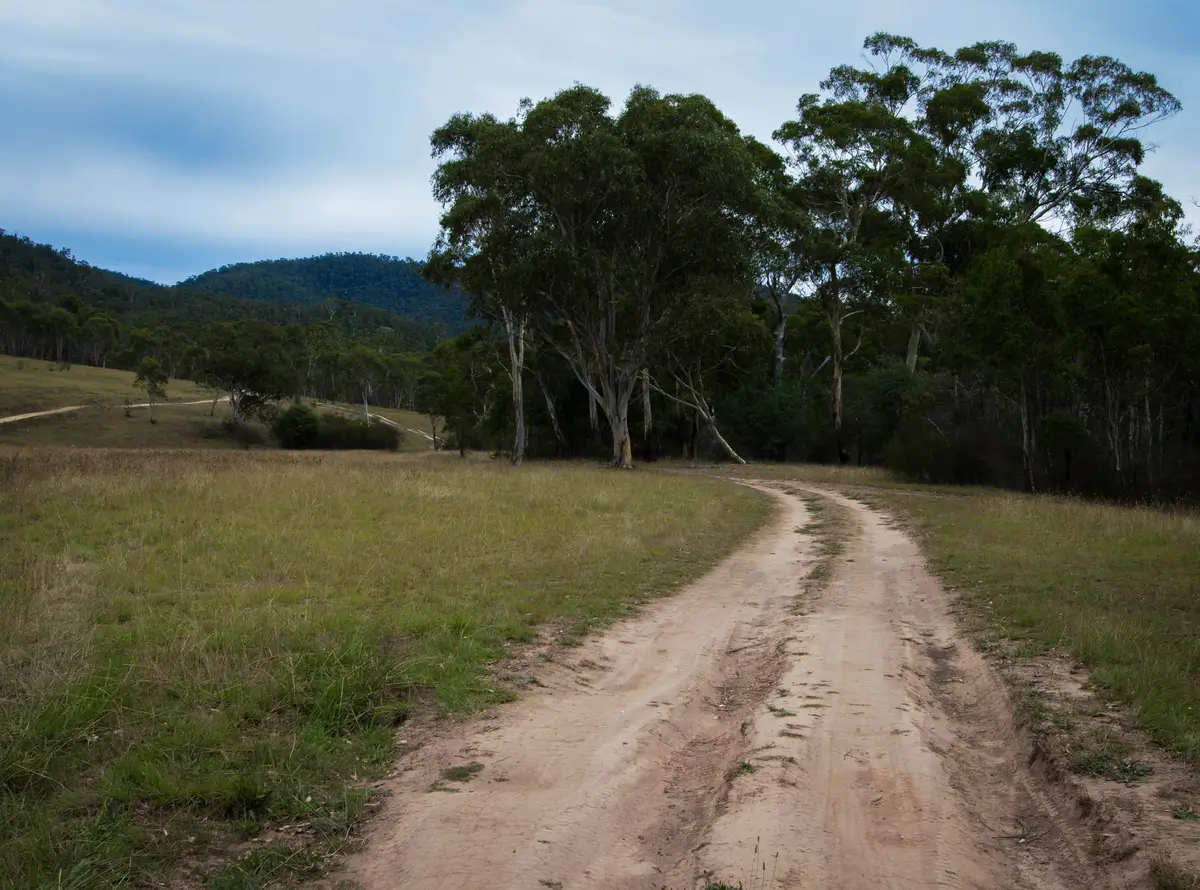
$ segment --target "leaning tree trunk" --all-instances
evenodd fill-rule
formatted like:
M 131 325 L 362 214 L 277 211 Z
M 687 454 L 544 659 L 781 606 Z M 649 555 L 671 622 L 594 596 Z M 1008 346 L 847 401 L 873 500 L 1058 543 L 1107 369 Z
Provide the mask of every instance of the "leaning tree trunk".
M 156 398 L 152 395 L 148 398 L 149 406 L 149 419 L 151 424 L 156 424 L 157 422 L 156 416 L 157 402 Z
M 921 334 L 920 326 L 917 321 L 913 321 L 909 339 L 906 360 L 907 369 L 911 372 L 915 372 L 917 364 Z
M 709 410 L 702 389 L 695 386 L 676 375 L 676 388 L 684 390 L 692 396 L 690 400 L 673 395 L 655 384 L 654 389 L 676 403 L 692 410 L 694 435 L 692 436 L 691 459 L 696 460 L 696 443 L 701 419 L 709 427 L 718 443 L 730 458 L 743 466 L 747 463 L 721 434 L 717 426 L 714 413 Z
M 558 441 L 565 447 L 566 440 L 561 427 L 553 398 L 548 388 L 546 387 L 542 373 L 539 370 L 536 375 L 538 383 L 543 393 L 552 427 Z
M 364 423 L 369 425 L 371 417 L 370 417 L 368 401 L 368 393 L 365 387 L 362 391 L 364 415 Z

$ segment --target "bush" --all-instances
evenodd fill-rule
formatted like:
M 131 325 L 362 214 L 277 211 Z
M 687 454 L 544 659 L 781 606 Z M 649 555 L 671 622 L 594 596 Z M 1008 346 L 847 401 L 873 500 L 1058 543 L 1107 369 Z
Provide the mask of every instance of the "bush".
M 319 440 L 320 424 L 317 413 L 308 405 L 296 404 L 287 408 L 275 418 L 272 430 L 282 448 L 297 449 L 313 448 Z
M 320 415 L 316 441 L 314 447 L 333 450 L 346 449 L 398 450 L 400 442 L 400 432 L 393 427 L 380 423 L 369 424 L 361 420 L 347 418 L 337 414 L 327 412 Z
M 244 448 L 266 444 L 267 438 L 263 430 L 255 426 L 236 423 L 231 416 L 216 422 L 199 422 L 198 427 L 199 435 L 205 439 L 232 439 Z

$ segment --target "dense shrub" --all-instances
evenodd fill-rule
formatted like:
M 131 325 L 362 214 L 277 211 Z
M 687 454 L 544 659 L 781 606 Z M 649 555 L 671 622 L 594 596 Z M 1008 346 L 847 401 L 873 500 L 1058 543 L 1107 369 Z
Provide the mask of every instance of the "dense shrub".
M 831 437 L 831 426 L 823 405 L 818 406 L 813 394 L 787 381 L 784 385 L 739 390 L 720 400 L 716 406 L 718 423 L 722 432 L 744 458 L 754 460 L 806 461 L 822 457 L 822 447 Z
M 314 447 L 324 449 L 353 449 L 398 450 L 401 438 L 397 428 L 380 423 L 369 424 L 362 420 L 348 418 L 329 412 L 320 414 L 317 437 Z
M 319 440 L 320 424 L 317 413 L 309 406 L 302 404 L 295 404 L 280 413 L 275 419 L 273 426 L 273 432 L 282 447 L 295 449 L 314 448 Z

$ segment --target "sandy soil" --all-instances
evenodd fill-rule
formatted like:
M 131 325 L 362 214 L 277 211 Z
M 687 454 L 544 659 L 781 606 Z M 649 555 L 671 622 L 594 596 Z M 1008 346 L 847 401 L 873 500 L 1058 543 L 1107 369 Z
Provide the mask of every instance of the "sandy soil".
M 858 502 L 827 493 L 849 516 L 849 541 L 823 591 L 804 597 L 805 576 L 820 559 L 813 538 L 800 532 L 808 517 L 797 492 L 763 485 L 779 502 L 778 518 L 755 540 L 704 578 L 548 665 L 521 700 L 440 734 L 403 759 L 383 811 L 369 827 L 364 849 L 348 862 L 348 877 L 367 888 L 489 888 L 694 888 L 711 879 L 752 889 L 885 890 L 889 888 L 1106 888 L 1111 884 L 1089 864 L 1087 829 L 1028 763 L 1028 744 L 1017 738 L 1003 685 L 980 656 L 956 637 L 944 594 L 927 573 L 914 542 Z M 469 782 L 443 777 L 443 770 L 472 764 Z

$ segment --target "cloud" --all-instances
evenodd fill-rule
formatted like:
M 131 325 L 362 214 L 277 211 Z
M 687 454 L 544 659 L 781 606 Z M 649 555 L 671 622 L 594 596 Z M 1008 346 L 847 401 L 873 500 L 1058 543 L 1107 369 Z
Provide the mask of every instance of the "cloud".
M 1138 11 L 1145 25 L 1131 26 L 1116 0 L 1075 0 L 1051 6 L 1032 0 L 999 0 L 985 7 L 948 0 L 810 2 L 687 0 L 453 0 L 439 4 L 367 0 L 43 0 L 0 5 L 0 209 L 0 225 L 62 244 L 68 236 L 87 244 L 91 261 L 131 268 L 131 244 L 148 252 L 139 269 L 175 270 L 177 261 L 215 265 L 269 251 L 294 255 L 331 249 L 363 249 L 422 256 L 435 235 L 438 209 L 430 197 L 428 134 L 457 110 L 513 114 L 520 97 L 540 98 L 578 81 L 596 86 L 619 100 L 638 82 L 669 91 L 704 92 L 747 131 L 765 139 L 834 64 L 859 61 L 866 33 L 891 29 L 946 48 L 998 37 L 1071 55 L 1108 52 L 1156 73 L 1188 103 L 1200 105 L 1195 49 L 1171 37 L 1200 22 L 1179 0 L 1152 0 Z M 1146 166 L 1177 195 L 1200 194 L 1187 154 L 1200 136 L 1194 111 L 1153 134 L 1164 147 Z

